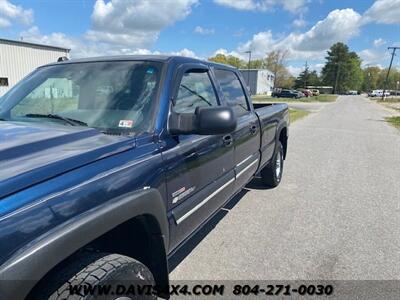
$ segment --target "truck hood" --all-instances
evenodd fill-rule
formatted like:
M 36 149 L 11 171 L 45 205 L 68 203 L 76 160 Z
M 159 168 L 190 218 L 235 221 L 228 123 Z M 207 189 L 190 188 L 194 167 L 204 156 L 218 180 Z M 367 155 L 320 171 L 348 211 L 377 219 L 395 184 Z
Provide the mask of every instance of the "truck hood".
M 134 140 L 119 136 L 113 136 L 105 135 L 93 128 L 41 125 L 34 123 L 10 122 L 0 121 L 0 199 L 8 195 L 45 180 L 81 166 L 117 153 L 125 151 L 135 146 Z

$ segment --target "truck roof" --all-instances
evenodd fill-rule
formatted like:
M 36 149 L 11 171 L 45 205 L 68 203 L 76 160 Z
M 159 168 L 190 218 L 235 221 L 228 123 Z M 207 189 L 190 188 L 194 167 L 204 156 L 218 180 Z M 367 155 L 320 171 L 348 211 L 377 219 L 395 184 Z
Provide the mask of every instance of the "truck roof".
M 68 64 L 77 63 L 96 62 L 119 61 L 150 61 L 168 63 L 174 62 L 175 63 L 199 63 L 226 68 L 227 69 L 236 70 L 238 69 L 228 65 L 207 61 L 195 58 L 181 56 L 165 55 L 121 55 L 117 56 L 103 56 L 97 57 L 85 58 L 66 60 L 58 62 L 54 62 L 46 65 L 47 66 L 51 65 Z

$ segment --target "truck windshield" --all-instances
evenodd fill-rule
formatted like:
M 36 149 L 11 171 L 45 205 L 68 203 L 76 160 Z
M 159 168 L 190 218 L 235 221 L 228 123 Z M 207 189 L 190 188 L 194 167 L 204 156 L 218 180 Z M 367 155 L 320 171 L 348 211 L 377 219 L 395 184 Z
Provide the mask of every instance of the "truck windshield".
M 72 126 L 89 126 L 109 134 L 137 134 L 151 130 L 152 117 L 156 104 L 156 99 L 159 86 L 162 64 L 155 62 L 134 61 L 72 63 L 49 66 L 40 68 L 27 77 L 0 99 L 0 120 L 24 122 L 39 122 L 53 125 Z

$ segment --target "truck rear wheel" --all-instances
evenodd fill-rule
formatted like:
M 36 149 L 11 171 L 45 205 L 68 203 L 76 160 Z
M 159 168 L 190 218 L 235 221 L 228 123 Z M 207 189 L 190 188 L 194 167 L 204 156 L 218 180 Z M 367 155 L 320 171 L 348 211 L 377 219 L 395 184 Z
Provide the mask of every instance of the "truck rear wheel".
M 263 168 L 260 173 L 263 183 L 269 187 L 273 188 L 278 186 L 280 184 L 282 176 L 283 170 L 284 158 L 283 147 L 280 141 L 278 141 L 272 158 L 268 165 Z
M 151 272 L 145 265 L 134 259 L 123 255 L 115 254 L 85 252 L 71 263 L 58 270 L 57 274 L 48 281 L 43 283 L 44 290 L 48 292 L 41 291 L 40 294 L 34 295 L 34 299 L 69 300 L 86 299 L 110 299 L 117 300 L 122 299 L 126 300 L 133 299 L 156 299 L 156 296 L 152 294 L 155 284 L 153 276 Z M 88 293 L 84 291 L 94 290 L 94 293 Z M 138 286 L 142 294 L 138 295 Z M 73 295 L 71 287 L 73 287 Z M 133 292 L 134 288 L 135 294 Z

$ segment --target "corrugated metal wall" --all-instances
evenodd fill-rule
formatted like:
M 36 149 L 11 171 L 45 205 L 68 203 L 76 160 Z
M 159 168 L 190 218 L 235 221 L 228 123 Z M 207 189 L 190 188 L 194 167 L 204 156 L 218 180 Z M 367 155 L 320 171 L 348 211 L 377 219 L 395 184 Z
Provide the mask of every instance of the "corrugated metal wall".
M 266 69 L 250 69 L 252 70 L 241 69 L 240 71 L 242 74 L 246 84 L 249 88 L 252 95 L 260 94 L 264 94 L 271 95 L 273 90 L 274 80 L 273 73 Z
M 44 46 L 29 45 L 21 44 L 0 40 L 0 77 L 4 77 L 8 78 L 9 87 L 0 87 L 0 96 L 2 96 L 6 91 L 39 66 L 56 61 L 61 56 L 68 56 L 68 50 L 56 49 L 51 49 Z
M 265 70 L 259 70 L 258 72 L 257 85 L 257 94 L 264 94 L 271 95 L 273 90 L 274 84 L 274 80 L 273 73 L 269 71 L 264 69 Z
M 253 95 L 257 94 L 257 70 L 247 70 L 241 69 L 240 71 L 242 74 L 245 82 L 248 87 L 249 90 L 251 95 Z

